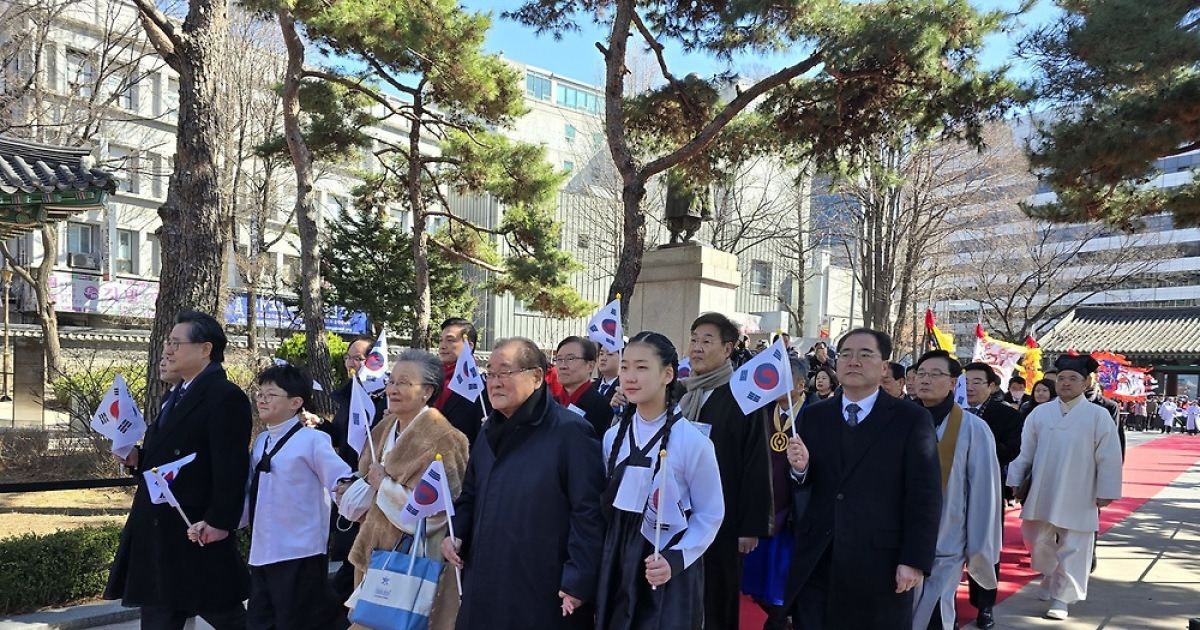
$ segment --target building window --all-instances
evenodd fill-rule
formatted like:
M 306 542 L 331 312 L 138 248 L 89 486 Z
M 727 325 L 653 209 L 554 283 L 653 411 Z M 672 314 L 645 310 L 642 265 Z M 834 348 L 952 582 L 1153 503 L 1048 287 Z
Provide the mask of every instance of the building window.
M 169 77 L 167 80 L 167 85 L 163 99 L 165 108 L 163 113 L 173 116 L 177 115 L 180 97 L 180 83 L 178 77 Z
M 158 234 L 148 234 L 146 238 L 150 245 L 151 261 L 151 275 L 157 278 L 160 274 L 161 268 L 161 246 Z
M 67 252 L 73 254 L 93 254 L 95 250 L 94 241 L 96 229 L 93 225 L 78 223 L 68 223 L 67 236 Z
M 546 76 L 530 72 L 527 75 L 527 96 L 541 100 L 550 100 L 551 92 L 551 80 Z
M 116 272 L 130 274 L 136 273 L 135 256 L 137 250 L 135 233 L 129 230 L 116 229 L 115 256 L 115 260 Z
M 591 237 L 587 234 L 578 234 L 577 237 L 576 244 L 579 249 L 588 249 L 590 246 Z
M 285 254 L 283 257 L 283 262 L 281 280 L 287 284 L 298 287 L 301 280 L 301 262 L 299 257 Z
M 571 173 L 574 169 L 574 165 L 573 161 L 567 160 L 563 160 L 563 170 L 567 173 Z
M 557 91 L 557 103 L 564 106 L 589 111 L 597 114 L 601 108 L 601 99 L 599 95 L 583 90 L 560 84 Z
M 755 295 L 770 295 L 772 282 L 772 267 L 770 263 L 762 261 L 752 261 L 751 266 L 751 292 Z
M 119 177 L 119 186 L 121 191 L 136 194 L 140 194 L 140 183 L 139 179 L 140 161 L 136 151 L 119 147 L 109 147 L 109 157 L 113 170 Z
M 565 140 L 569 143 L 573 143 L 576 137 L 577 130 L 573 125 L 567 124 L 564 129 L 564 136 Z
M 69 48 L 66 51 L 66 71 L 67 91 L 83 97 L 91 97 L 92 89 L 94 78 L 94 72 L 91 57 L 87 52 Z
M 138 96 L 137 94 L 138 88 L 137 84 L 132 82 L 124 86 L 124 90 L 120 94 L 118 100 L 119 107 L 128 111 L 136 111 L 138 106 Z

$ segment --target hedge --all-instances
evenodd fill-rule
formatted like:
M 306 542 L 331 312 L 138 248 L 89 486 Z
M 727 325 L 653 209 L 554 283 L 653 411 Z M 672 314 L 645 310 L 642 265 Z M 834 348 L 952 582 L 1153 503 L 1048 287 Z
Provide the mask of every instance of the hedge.
M 70 603 L 81 599 L 98 597 L 104 590 L 119 543 L 123 525 L 112 525 L 61 530 L 51 534 L 27 534 L 14 538 L 0 540 L 0 607 L 0 615 L 11 615 Z M 238 545 L 243 558 L 248 557 L 250 537 L 247 528 L 236 532 Z
M 0 585 L 0 614 L 14 614 L 68 603 L 79 599 L 98 596 L 105 587 L 122 529 L 121 524 L 65 530 L 43 535 L 29 534 L 0 541 Z

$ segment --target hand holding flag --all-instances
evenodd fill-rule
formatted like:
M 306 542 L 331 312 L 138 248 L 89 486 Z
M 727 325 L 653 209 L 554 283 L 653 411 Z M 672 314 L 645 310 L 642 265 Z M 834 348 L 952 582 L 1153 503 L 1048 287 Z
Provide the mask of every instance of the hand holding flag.
M 193 453 L 185 457 L 160 467 L 155 467 L 143 473 L 147 483 L 147 487 L 152 503 L 157 504 L 167 503 L 176 509 L 190 531 L 193 526 L 170 487 L 171 482 L 176 478 L 179 471 L 182 467 L 196 458 L 197 454 Z M 202 547 L 203 541 L 196 540 Z
M 123 376 L 118 371 L 113 383 L 102 400 L 94 415 L 90 424 L 91 428 L 113 441 L 112 452 L 123 460 L 146 432 L 146 424 Z
M 735 372 L 730 381 L 731 390 L 743 413 L 748 414 L 789 393 L 794 385 L 791 367 L 782 336 L 779 336 L 771 347 L 755 356 Z

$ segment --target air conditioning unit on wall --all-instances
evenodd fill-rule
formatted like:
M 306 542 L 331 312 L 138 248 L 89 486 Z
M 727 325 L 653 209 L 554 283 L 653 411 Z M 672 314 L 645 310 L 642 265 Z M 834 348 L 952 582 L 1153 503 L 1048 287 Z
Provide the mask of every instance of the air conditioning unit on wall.
M 68 266 L 74 268 L 96 270 L 100 270 L 100 260 L 96 255 L 83 253 L 68 253 Z

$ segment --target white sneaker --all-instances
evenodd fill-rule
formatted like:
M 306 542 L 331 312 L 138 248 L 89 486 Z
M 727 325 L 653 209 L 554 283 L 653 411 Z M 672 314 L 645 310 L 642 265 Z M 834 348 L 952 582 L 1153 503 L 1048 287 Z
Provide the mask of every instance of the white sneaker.
M 1057 620 L 1063 620 L 1067 619 L 1069 615 L 1068 610 L 1068 605 L 1061 601 L 1055 600 L 1046 614 L 1046 618 Z

